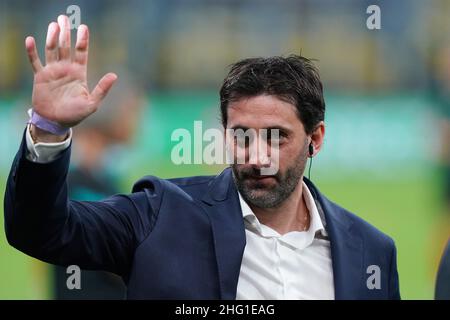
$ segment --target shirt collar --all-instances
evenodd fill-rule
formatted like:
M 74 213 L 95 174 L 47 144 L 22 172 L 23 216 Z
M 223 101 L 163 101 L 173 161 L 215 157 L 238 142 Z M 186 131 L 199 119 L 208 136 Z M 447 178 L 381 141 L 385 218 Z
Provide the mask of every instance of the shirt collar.
M 297 236 L 302 235 L 305 239 L 303 247 L 310 245 L 316 236 L 316 233 L 320 232 L 325 237 L 328 235 L 325 229 L 313 197 L 306 184 L 302 180 L 302 195 L 304 199 L 310 215 L 310 225 L 309 229 L 303 232 L 298 231 L 294 232 L 290 232 L 282 236 L 277 232 L 269 227 L 261 224 L 252 210 L 243 198 L 239 191 L 238 191 L 242 214 L 246 224 L 246 228 L 247 228 L 263 237 L 274 237 L 281 238 L 295 247 L 298 247 Z

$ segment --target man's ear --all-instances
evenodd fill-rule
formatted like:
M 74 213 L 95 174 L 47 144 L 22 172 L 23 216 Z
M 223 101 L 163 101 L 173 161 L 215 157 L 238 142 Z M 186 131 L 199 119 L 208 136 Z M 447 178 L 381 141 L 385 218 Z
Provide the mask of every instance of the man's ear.
M 325 131 L 325 126 L 324 121 L 320 121 L 318 125 L 316 127 L 311 135 L 311 141 L 313 152 L 314 153 L 310 156 L 315 156 L 321 149 L 324 141 Z

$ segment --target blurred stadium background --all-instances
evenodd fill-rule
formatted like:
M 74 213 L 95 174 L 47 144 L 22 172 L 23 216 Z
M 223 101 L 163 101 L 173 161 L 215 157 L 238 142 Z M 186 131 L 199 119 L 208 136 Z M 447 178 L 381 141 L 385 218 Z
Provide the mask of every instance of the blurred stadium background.
M 25 35 L 35 35 L 42 59 L 47 26 L 72 3 L 81 7 L 81 21 L 91 29 L 90 69 L 93 80 L 109 71 L 114 71 L 140 86 L 145 98 L 144 108 L 140 109 L 134 137 L 128 144 L 117 144 L 106 153 L 103 169 L 119 179 L 121 192 L 129 192 L 134 181 L 147 174 L 169 177 L 198 174 L 214 174 L 221 169 L 217 166 L 185 165 L 176 167 L 170 160 L 172 130 L 176 128 L 193 128 L 193 120 L 204 120 L 211 127 L 218 126 L 218 90 L 230 63 L 245 57 L 298 53 L 317 60 L 325 88 L 327 109 L 326 119 L 327 131 L 325 148 L 313 163 L 312 179 L 331 199 L 361 216 L 394 238 L 398 249 L 398 264 L 402 297 L 406 299 L 432 299 L 438 260 L 450 232 L 450 197 L 444 186 L 449 178 L 448 133 L 450 110 L 445 88 L 450 88 L 450 0 L 429 0 L 366 1 L 362 0 L 280 0 L 276 1 L 200 0 L 62 1 L 0 0 L 0 195 L 1 212 L 6 179 L 27 119 L 26 111 L 31 103 L 32 74 L 24 49 Z M 8 246 L 3 230 L 0 234 L 0 299 L 53 299 L 49 266 L 25 255 Z M 368 30 L 366 7 L 375 3 L 381 7 L 381 30 Z

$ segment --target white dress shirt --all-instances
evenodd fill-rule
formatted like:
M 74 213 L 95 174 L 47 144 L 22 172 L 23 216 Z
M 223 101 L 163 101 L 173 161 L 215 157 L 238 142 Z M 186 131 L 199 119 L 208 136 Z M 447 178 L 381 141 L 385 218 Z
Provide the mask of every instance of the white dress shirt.
M 330 244 L 328 240 L 316 237 L 316 231 L 326 238 L 327 235 L 313 198 L 306 184 L 303 181 L 303 196 L 310 215 L 310 228 L 305 232 L 294 231 L 281 235 L 276 231 L 260 222 L 239 193 L 242 212 L 245 221 L 246 243 L 237 288 L 237 299 L 271 299 L 275 300 L 282 299 L 334 299 L 334 286 Z
M 238 283 L 236 299 L 334 299 L 334 287 L 330 248 L 330 241 L 316 237 L 316 231 L 326 237 L 327 235 L 313 198 L 307 186 L 303 182 L 303 196 L 310 215 L 310 225 L 309 230 L 303 232 L 295 231 L 281 235 L 269 227 L 260 223 L 248 205 L 239 194 L 243 218 L 245 222 L 246 243 Z M 26 131 L 27 159 L 34 162 L 45 163 L 52 161 L 65 149 L 71 144 L 72 131 L 65 141 L 58 143 L 34 143 L 28 127 Z
M 72 138 L 72 129 L 70 129 L 69 136 L 67 139 L 61 142 L 53 143 L 41 143 L 43 142 L 34 143 L 30 133 L 30 124 L 28 124 L 25 136 L 27 147 L 28 152 L 26 154 L 26 158 L 31 161 L 39 163 L 47 163 L 52 161 L 64 150 L 69 146 Z

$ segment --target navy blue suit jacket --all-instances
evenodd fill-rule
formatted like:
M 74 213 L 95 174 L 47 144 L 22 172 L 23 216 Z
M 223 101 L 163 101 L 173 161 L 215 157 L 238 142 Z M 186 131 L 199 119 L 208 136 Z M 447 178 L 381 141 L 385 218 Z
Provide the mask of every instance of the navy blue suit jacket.
M 447 243 L 446 247 L 442 256 L 438 272 L 436 280 L 435 295 L 435 299 L 440 300 L 450 300 L 450 238 Z
M 75 264 L 85 269 L 100 269 L 120 274 L 127 285 L 127 298 L 132 299 L 235 299 L 241 263 L 246 242 L 244 224 L 237 191 L 234 185 L 230 169 L 226 169 L 217 176 L 194 177 L 165 180 L 152 176 L 147 176 L 136 182 L 130 194 L 113 196 L 98 202 L 68 200 L 66 180 L 70 157 L 70 148 L 66 149 L 58 159 L 48 164 L 33 163 L 25 158 L 26 144 L 23 138 L 22 143 L 12 165 L 5 194 L 5 226 L 7 238 L 11 245 L 29 255 L 52 264 L 65 265 Z M 326 227 L 330 240 L 336 299 L 400 299 L 396 260 L 396 250 L 393 240 L 361 219 L 325 198 L 309 180 L 305 179 L 326 222 Z M 368 289 L 367 280 L 372 274 L 366 270 L 371 264 L 379 267 L 379 288 Z

